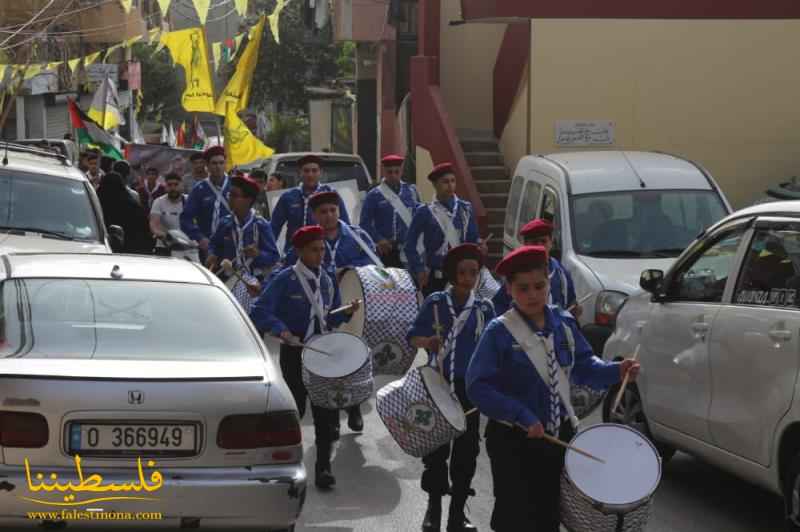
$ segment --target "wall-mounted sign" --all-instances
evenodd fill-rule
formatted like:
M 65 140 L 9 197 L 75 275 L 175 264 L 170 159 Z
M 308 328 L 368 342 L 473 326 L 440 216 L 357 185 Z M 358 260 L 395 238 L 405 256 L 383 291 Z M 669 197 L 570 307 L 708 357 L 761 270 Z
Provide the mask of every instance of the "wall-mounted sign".
M 555 125 L 555 144 L 561 146 L 613 145 L 615 141 L 615 124 L 611 121 L 557 121 Z
M 93 63 L 86 68 L 89 83 L 100 83 L 107 77 L 116 84 L 118 81 L 118 64 Z

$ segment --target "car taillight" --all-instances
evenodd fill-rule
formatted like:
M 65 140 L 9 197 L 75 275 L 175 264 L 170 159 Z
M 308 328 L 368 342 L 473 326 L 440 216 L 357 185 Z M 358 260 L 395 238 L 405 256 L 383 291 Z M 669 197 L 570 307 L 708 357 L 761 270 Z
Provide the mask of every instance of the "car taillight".
M 259 414 L 234 415 L 225 417 L 220 423 L 217 436 L 217 446 L 223 449 L 251 449 L 263 447 L 276 447 L 297 445 L 301 443 L 301 431 L 296 412 L 290 411 Z
M 44 416 L 34 413 L 4 411 L 0 411 L 0 446 L 7 447 L 30 448 L 38 448 L 43 447 L 48 443 L 49 437 L 48 425 Z

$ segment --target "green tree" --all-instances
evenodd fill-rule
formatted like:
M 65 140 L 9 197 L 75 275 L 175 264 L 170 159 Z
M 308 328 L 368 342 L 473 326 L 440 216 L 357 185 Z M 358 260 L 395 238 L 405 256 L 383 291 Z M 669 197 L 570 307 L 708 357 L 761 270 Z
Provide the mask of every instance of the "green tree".
M 181 98 L 184 82 L 181 68 L 173 65 L 170 55 L 166 48 L 154 54 L 154 46 L 138 43 L 133 46 L 132 52 L 135 59 L 141 63 L 143 94 L 142 107 L 140 121 L 147 120 L 162 122 L 171 120 L 176 121 L 186 119 L 189 115 L 183 111 L 181 104 Z

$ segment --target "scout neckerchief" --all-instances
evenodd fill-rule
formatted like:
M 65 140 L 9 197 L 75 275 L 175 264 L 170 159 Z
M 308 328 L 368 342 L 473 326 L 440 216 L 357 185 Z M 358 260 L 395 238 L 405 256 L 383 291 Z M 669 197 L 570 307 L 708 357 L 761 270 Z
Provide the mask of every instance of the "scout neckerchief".
M 327 332 L 325 317 L 325 304 L 322 293 L 322 279 L 325 274 L 323 268 L 320 268 L 320 275 L 314 274 L 299 258 L 293 267 L 296 276 L 310 305 L 309 323 L 303 341 L 305 341 L 313 335 L 314 331 L 314 322 L 315 316 L 319 321 L 321 334 Z M 309 278 L 316 282 L 316 290 L 312 291 L 308 282 Z
M 454 196 L 453 210 L 451 214 L 444 205 L 439 200 L 434 200 L 429 206 L 431 213 L 438 224 L 444 236 L 443 243 L 436 252 L 437 255 L 445 256 L 449 249 L 459 246 L 466 238 L 466 231 L 468 223 L 466 219 L 466 211 L 462 214 L 463 220 L 463 225 L 461 233 L 455 227 L 454 222 L 459 210 L 459 200 L 457 196 Z
M 516 343 L 522 348 L 535 368 L 543 382 L 547 383 L 549 394 L 555 390 L 558 401 L 550 400 L 551 408 L 548 412 L 547 429 L 550 434 L 556 435 L 550 430 L 557 422 L 552 419 L 554 411 L 557 418 L 560 418 L 560 409 L 553 409 L 554 403 L 556 408 L 560 405 L 564 406 L 573 428 L 577 429 L 578 423 L 570 398 L 571 394 L 569 378 L 559 363 L 556 358 L 554 368 L 550 361 L 551 357 L 556 357 L 553 343 L 553 333 L 546 338 L 533 332 L 517 309 L 513 307 L 497 319 L 507 328 Z M 566 334 L 566 325 L 562 325 Z
M 566 276 L 561 268 L 555 265 L 555 263 L 550 262 L 552 269 L 549 274 L 550 283 L 552 287 L 552 280 L 555 274 L 558 273 L 559 277 L 562 296 L 562 301 L 563 307 L 565 310 L 569 302 L 568 301 L 568 293 Z M 551 290 L 548 295 L 549 299 L 548 304 L 555 305 L 552 292 Z
M 384 265 L 380 259 L 358 234 L 357 231 L 353 230 L 345 223 L 339 220 L 339 233 L 336 243 L 332 249 L 326 238 L 325 243 L 327 248 L 331 255 L 331 262 L 335 270 L 336 266 L 336 256 L 339 245 L 346 236 L 351 237 L 356 243 L 373 262 L 376 266 L 384 269 Z
M 228 204 L 227 200 L 224 196 L 224 192 L 228 186 L 229 178 L 226 174 L 221 189 L 217 188 L 209 176 L 206 181 L 212 192 L 215 194 L 216 198 L 214 205 L 212 218 L 211 231 L 212 235 L 215 233 L 221 220 L 221 207 L 224 206 L 228 212 L 232 212 Z
M 235 225 L 233 235 L 236 252 L 236 258 L 240 265 L 252 274 L 251 265 L 254 259 L 246 257 L 244 250 L 245 233 L 250 226 L 254 224 L 253 235 L 253 241 L 258 247 L 260 238 L 259 240 L 258 224 L 254 225 L 257 217 L 254 210 L 250 209 L 245 220 L 244 224 L 240 224 L 237 216 L 233 213 L 232 217 Z
M 474 291 L 471 291 L 465 304 L 460 314 L 456 315 L 452 298 L 452 286 L 444 292 L 449 312 L 451 317 L 452 325 L 446 339 L 442 349 L 437 359 L 438 364 L 440 368 L 445 358 L 450 355 L 449 379 L 451 387 L 451 392 L 455 390 L 454 378 L 455 372 L 456 345 L 458 336 L 462 331 L 474 308 L 475 298 Z
M 378 190 L 383 197 L 390 203 L 394 210 L 392 221 L 392 225 L 393 231 L 392 240 L 397 242 L 397 217 L 401 219 L 407 228 L 410 227 L 412 216 L 411 210 L 406 206 L 399 195 L 388 184 L 384 181 L 379 185 Z M 401 183 L 399 192 L 402 192 L 402 185 Z
M 304 184 L 302 183 L 298 186 L 303 204 L 303 219 L 299 227 L 310 224 L 310 222 L 308 219 L 308 201 L 311 196 L 320 190 L 321 185 L 318 182 L 315 189 L 311 191 L 308 195 L 305 194 L 304 189 Z

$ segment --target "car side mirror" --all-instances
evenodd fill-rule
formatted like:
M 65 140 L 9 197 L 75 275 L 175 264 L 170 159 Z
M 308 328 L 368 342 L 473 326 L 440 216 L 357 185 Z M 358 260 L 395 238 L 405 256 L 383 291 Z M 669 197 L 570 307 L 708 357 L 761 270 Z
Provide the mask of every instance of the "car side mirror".
M 112 250 L 116 252 L 121 251 L 124 245 L 125 239 L 125 234 L 124 230 L 121 226 L 115 225 L 110 225 L 108 229 L 110 243 Z
M 656 296 L 659 295 L 663 287 L 664 277 L 664 273 L 662 270 L 652 269 L 647 269 L 642 272 L 640 278 L 640 285 L 642 289 Z

